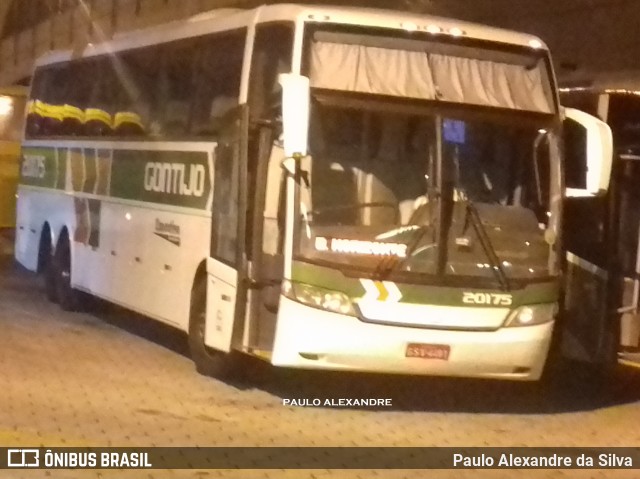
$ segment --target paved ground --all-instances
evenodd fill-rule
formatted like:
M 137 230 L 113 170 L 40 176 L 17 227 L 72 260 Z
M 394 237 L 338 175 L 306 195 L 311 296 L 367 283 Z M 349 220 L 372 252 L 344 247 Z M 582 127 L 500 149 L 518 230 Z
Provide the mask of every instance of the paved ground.
M 106 306 L 92 314 L 67 314 L 45 300 L 39 280 L 15 267 L 7 256 L 0 263 L 0 446 L 439 446 L 640 446 L 640 377 L 634 373 L 625 374 L 610 394 L 581 388 L 572 383 L 545 390 L 521 384 L 285 371 L 254 364 L 250 380 L 234 385 L 198 375 L 186 353 L 185 337 L 148 320 Z M 103 471 L 0 471 L 0 478 L 122 478 L 126 479 L 199 478 L 456 478 L 471 477 L 492 478 L 563 478 L 638 477 L 637 471 L 507 471 L 371 471 L 301 470 Z M 282 404 L 284 398 L 391 397 L 394 407 L 379 410 L 289 407 Z
M 0 228 L 0 256 L 4 256 L 12 254 L 13 249 L 12 246 L 13 246 L 14 234 L 13 229 Z

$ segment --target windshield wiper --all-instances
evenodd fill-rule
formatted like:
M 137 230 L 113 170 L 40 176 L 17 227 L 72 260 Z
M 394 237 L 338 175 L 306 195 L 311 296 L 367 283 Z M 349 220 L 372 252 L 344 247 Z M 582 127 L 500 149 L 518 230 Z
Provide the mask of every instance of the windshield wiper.
M 399 229 L 407 228 L 403 233 L 410 233 L 410 237 L 405 243 L 407 246 L 405 256 L 401 258 L 396 256 L 383 258 L 378 264 L 375 269 L 375 276 L 385 279 L 392 272 L 402 267 L 413 255 L 420 245 L 427 231 L 434 232 L 434 224 L 439 222 L 437 211 L 440 200 L 433 200 L 427 200 L 427 203 L 422 205 L 427 207 L 429 212 L 428 215 L 429 220 L 422 224 L 410 224 L 404 227 L 400 227 Z M 435 197 L 437 195 L 434 194 L 429 196 Z M 435 240 L 430 244 L 436 244 Z
M 483 224 L 475 204 L 471 200 L 467 199 L 467 218 L 471 220 L 471 223 L 483 249 L 489 260 L 491 268 L 499 282 L 502 289 L 506 291 L 510 291 L 510 286 L 508 278 L 503 268 L 499 258 Z

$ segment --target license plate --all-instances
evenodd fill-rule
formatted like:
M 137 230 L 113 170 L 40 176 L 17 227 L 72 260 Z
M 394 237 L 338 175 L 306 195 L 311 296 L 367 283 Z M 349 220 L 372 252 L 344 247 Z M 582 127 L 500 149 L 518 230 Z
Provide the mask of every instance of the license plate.
M 406 357 L 441 360 L 445 361 L 449 359 L 450 349 L 450 345 L 426 344 L 412 343 L 407 345 L 406 352 Z

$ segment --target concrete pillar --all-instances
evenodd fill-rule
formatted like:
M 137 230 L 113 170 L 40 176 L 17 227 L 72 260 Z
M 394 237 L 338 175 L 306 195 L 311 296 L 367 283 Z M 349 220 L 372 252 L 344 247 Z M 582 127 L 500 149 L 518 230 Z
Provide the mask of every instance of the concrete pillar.
M 67 49 L 71 47 L 75 32 L 72 27 L 72 23 L 73 11 L 65 11 L 54 15 L 51 19 L 53 24 L 52 29 L 52 40 L 53 38 L 52 47 L 56 50 Z
M 117 4 L 115 28 L 116 32 L 123 32 L 138 28 L 138 20 L 139 16 L 136 11 L 137 9 L 137 0 L 118 0 Z
M 33 29 L 33 51 L 34 59 L 38 58 L 51 49 L 51 20 L 46 20 L 48 21 L 43 22 Z
M 113 29 L 115 17 L 113 14 L 113 0 L 93 0 L 91 11 L 91 41 L 96 42 L 101 42 L 111 38 L 113 34 Z

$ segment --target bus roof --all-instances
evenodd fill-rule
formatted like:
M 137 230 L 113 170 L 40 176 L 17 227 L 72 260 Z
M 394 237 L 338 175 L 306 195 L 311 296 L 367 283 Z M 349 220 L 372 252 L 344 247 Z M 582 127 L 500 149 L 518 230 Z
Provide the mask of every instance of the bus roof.
M 137 48 L 215 32 L 243 28 L 255 23 L 274 21 L 313 22 L 325 22 L 395 29 L 404 29 L 409 31 L 438 32 L 433 35 L 464 36 L 468 38 L 547 50 L 547 46 L 536 36 L 448 18 L 392 10 L 354 7 L 327 6 L 288 4 L 276 4 L 263 6 L 253 9 L 216 9 L 196 15 L 192 17 L 146 28 L 116 34 L 113 38 L 101 43 L 88 43 L 81 54 L 82 58 L 113 52 Z M 67 61 L 78 56 L 78 52 L 68 50 L 48 52 L 36 61 L 36 66 L 40 66 Z

